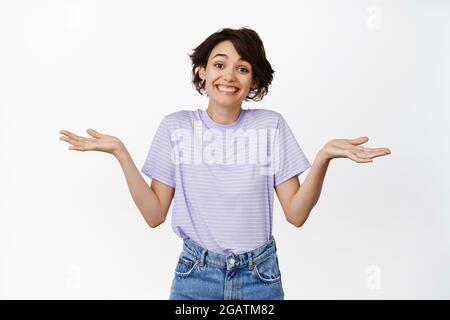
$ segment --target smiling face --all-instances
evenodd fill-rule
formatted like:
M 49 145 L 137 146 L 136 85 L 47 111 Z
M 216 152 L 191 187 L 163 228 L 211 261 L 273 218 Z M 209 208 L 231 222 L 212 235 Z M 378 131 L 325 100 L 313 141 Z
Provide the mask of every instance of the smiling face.
M 238 53 L 235 49 L 231 41 L 227 40 L 217 44 L 211 52 L 209 56 L 206 68 L 202 67 L 199 68 L 199 75 L 202 80 L 205 80 L 205 89 L 209 98 L 209 106 L 213 107 L 217 106 L 229 108 L 241 108 L 242 102 L 249 93 L 250 89 L 256 89 L 256 85 L 253 79 L 253 72 L 251 64 L 241 59 Z

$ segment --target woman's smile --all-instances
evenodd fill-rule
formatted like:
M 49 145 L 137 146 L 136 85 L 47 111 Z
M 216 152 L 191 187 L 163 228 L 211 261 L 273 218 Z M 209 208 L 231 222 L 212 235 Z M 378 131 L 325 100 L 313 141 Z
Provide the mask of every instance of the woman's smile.
M 215 88 L 221 93 L 227 95 L 234 95 L 238 93 L 240 89 L 234 86 L 230 86 L 222 85 L 218 84 L 220 85 L 215 85 Z

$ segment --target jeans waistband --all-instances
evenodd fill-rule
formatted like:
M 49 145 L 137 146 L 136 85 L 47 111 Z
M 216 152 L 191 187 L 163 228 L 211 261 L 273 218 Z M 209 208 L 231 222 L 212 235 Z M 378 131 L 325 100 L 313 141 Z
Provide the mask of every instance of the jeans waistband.
M 266 243 L 255 249 L 239 254 L 230 253 L 226 254 L 222 254 L 208 250 L 197 243 L 189 239 L 183 239 L 183 251 L 197 260 L 200 266 L 203 266 L 205 263 L 209 265 L 228 270 L 236 268 L 248 267 L 251 271 L 253 269 L 254 265 L 266 259 L 276 252 L 276 244 L 273 235 Z

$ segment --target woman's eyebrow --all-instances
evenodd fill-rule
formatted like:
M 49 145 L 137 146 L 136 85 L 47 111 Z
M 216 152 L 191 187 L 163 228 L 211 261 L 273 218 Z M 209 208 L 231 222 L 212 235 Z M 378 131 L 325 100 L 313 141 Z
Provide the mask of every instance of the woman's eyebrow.
M 218 56 L 222 56 L 228 58 L 228 55 L 227 55 L 223 53 L 219 53 L 215 55 L 211 58 L 213 59 Z M 246 61 L 241 58 L 237 61 L 239 61 L 248 62 Z

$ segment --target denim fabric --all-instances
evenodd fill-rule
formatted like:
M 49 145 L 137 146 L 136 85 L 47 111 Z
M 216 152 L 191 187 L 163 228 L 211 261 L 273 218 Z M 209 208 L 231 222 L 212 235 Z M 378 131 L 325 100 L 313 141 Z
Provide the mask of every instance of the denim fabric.
M 284 298 L 275 240 L 273 235 L 270 240 L 263 245 L 253 250 L 239 254 L 230 253 L 225 255 L 210 251 L 189 239 L 183 239 L 183 249 L 179 256 L 176 266 L 169 299 L 176 300 L 283 300 Z

